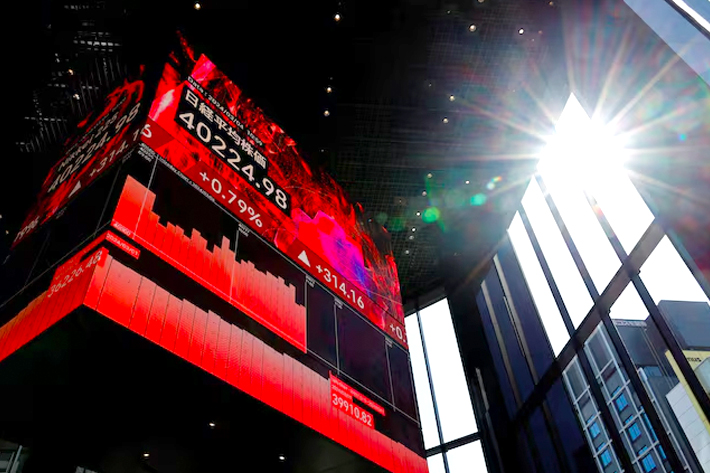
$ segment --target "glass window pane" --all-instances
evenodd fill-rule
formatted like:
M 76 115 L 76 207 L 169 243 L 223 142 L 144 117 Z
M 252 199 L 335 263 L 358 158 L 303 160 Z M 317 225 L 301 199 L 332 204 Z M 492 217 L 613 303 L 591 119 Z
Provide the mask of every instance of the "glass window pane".
M 557 123 L 555 136 L 551 139 L 538 164 L 538 169 L 544 176 L 557 178 L 579 188 L 583 188 L 594 197 L 626 251 L 630 252 L 653 220 L 653 216 L 627 175 L 623 165 L 626 154 L 620 142 L 606 129 L 593 122 L 574 95 L 571 95 Z
M 443 459 L 443 454 L 440 453 L 427 458 L 427 462 L 429 471 L 429 473 L 445 473 L 445 469 Z
M 522 401 L 525 401 L 534 388 L 534 382 L 525 356 L 522 350 L 522 346 L 519 337 L 521 331 L 520 326 L 516 328 L 513 324 L 509 310 L 511 297 L 509 300 L 504 294 L 498 272 L 493 268 L 486 277 L 484 286 L 490 298 L 491 305 L 501 339 L 502 348 L 506 350 L 512 377 L 517 385 Z
M 509 417 L 513 418 L 517 412 L 517 407 L 510 381 L 505 368 L 500 345 L 498 344 L 486 302 L 482 290 L 477 295 L 476 300 L 481 316 L 484 332 L 489 345 L 494 366 L 504 403 L 506 407 Z
M 487 468 L 480 441 L 476 441 L 456 448 L 446 452 L 450 473 L 479 473 L 487 472 Z
M 682 301 L 691 301 L 710 302 L 691 272 L 682 259 L 670 240 L 665 236 L 648 258 L 641 268 L 640 276 L 657 305 L 661 300 Z
M 432 378 L 433 385 L 444 441 L 451 441 L 477 431 L 475 419 L 457 342 L 447 301 L 444 299 L 420 311 L 422 326 Z
M 561 472 L 555 448 L 543 415 L 541 408 L 536 408 L 528 419 L 529 429 L 532 435 L 534 444 L 536 446 L 542 468 L 545 473 L 552 473 Z
M 522 200 L 524 207 L 554 279 L 559 289 L 574 326 L 578 327 L 592 306 L 592 300 L 587 289 L 558 228 L 536 181 L 532 180 Z
M 520 216 L 517 212 L 509 228 L 508 233 L 526 280 L 554 353 L 558 355 L 569 339 L 569 335 L 567 331 L 562 318 L 535 254 L 531 243 L 527 235 Z
M 690 471 L 700 471 L 702 467 L 703 445 L 710 444 L 710 432 L 702 420 L 704 415 L 673 359 L 667 345 L 633 285 L 629 283 L 610 311 L 615 326 L 650 398 L 681 462 L 689 467 Z M 670 471 L 664 452 L 659 446 L 651 446 L 657 437 L 644 413 L 639 420 L 629 424 L 626 432 L 630 451 L 639 456 L 639 461 L 644 465 L 642 458 L 658 459 L 659 471 Z M 698 334 L 693 322 L 693 313 L 683 310 L 689 305 L 708 305 L 701 302 L 662 301 L 659 305 L 667 304 L 666 309 L 673 315 L 672 319 L 681 336 L 687 335 L 696 340 L 710 336 L 702 331 Z M 701 352 L 686 352 L 686 356 L 703 356 Z M 649 456 L 649 450 L 655 450 L 657 456 Z M 710 309 L 706 318 L 710 324 Z
M 627 253 L 631 251 L 653 220 L 653 215 L 623 169 L 615 169 L 608 173 L 604 179 L 599 179 L 588 187 L 621 243 Z
M 548 342 L 544 327 L 539 316 L 533 299 L 521 269 L 511 242 L 504 240 L 499 248 L 498 255 L 501 270 L 499 274 L 502 282 L 504 278 L 509 292 L 508 304 L 515 309 L 520 323 L 519 331 L 523 333 L 527 342 L 534 368 L 540 373 L 544 373 L 554 361 L 554 354 Z
M 411 315 L 405 318 L 405 325 L 408 341 L 418 409 L 422 430 L 425 449 L 431 448 L 440 444 L 427 372 L 419 327 L 417 320 L 416 315 Z
M 600 416 L 600 412 L 591 394 L 586 380 L 583 376 L 577 359 L 575 358 L 564 371 L 563 378 L 579 421 L 582 427 L 590 452 L 596 461 L 600 472 L 618 471 L 618 462 L 612 447 L 607 428 Z M 555 407 L 553 404 L 550 408 L 554 411 Z M 586 452 L 583 456 L 588 458 Z
M 638 293 L 630 283 L 621 293 L 610 309 L 610 317 L 613 319 L 638 320 L 645 320 L 649 314 Z
M 615 253 L 607 236 L 599 223 L 580 186 L 573 180 L 564 177 L 557 173 L 541 173 L 547 188 L 563 220 L 598 291 L 602 292 L 620 266 L 621 262 Z
M 710 302 L 668 237 L 664 237 L 641 268 L 640 276 L 662 316 L 667 322 L 697 377 L 700 364 L 710 356 Z M 687 462 L 693 462 L 693 455 L 706 471 L 710 471 L 710 430 L 708 420 L 697 404 L 696 395 L 707 395 L 707 393 L 693 393 L 678 366 L 662 344 L 661 353 L 669 363 L 665 375 L 674 380 L 671 390 L 663 392 L 664 406 L 669 406 L 669 423 L 683 432 L 689 443 L 691 452 L 686 452 Z M 683 449 L 686 442 L 680 442 Z
M 573 473 L 586 473 L 594 470 L 594 461 L 590 451 L 586 446 L 583 432 L 577 420 L 569 398 L 564 389 L 562 380 L 558 380 L 552 386 L 546 397 L 546 401 L 551 413 L 552 421 L 556 425 L 559 437 L 563 440 L 561 446 L 567 459 L 567 463 Z M 597 420 L 590 425 L 588 433 L 593 441 L 599 441 L 603 436 L 602 432 Z

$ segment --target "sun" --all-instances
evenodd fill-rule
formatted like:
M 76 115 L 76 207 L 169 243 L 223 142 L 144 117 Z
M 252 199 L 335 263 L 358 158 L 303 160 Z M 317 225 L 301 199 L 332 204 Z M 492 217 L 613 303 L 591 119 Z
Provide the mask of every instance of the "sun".
M 610 129 L 590 118 L 576 97 L 571 94 L 556 125 L 556 134 L 549 139 L 538 163 L 538 170 L 543 176 L 555 181 L 562 180 L 589 190 L 604 184 L 609 177 L 623 173 L 626 154 L 622 144 L 618 138 L 614 136 Z

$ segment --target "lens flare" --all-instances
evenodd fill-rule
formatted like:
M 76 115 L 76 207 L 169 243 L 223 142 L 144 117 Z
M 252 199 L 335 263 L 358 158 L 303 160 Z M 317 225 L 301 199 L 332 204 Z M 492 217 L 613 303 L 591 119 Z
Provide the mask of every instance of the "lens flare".
M 425 209 L 422 215 L 422 220 L 426 223 L 432 223 L 437 221 L 440 217 L 440 212 L 438 208 L 434 207 L 430 207 Z
M 470 198 L 470 204 L 473 206 L 481 206 L 485 204 L 487 200 L 487 199 L 486 195 L 482 193 L 477 193 L 479 194 L 476 194 Z

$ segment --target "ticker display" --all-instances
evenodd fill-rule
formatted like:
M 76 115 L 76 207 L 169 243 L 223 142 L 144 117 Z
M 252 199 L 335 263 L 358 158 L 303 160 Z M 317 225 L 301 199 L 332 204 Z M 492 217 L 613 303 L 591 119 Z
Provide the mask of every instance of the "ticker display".
M 32 288 L 10 305 L 0 306 L 0 320 L 10 320 L 0 328 L 0 361 L 79 307 L 87 307 L 391 471 L 413 473 L 426 470 L 396 272 L 392 256 L 381 252 L 359 222 L 356 209 L 348 202 L 342 189 L 325 175 L 305 165 L 294 142 L 203 55 L 198 57 L 185 43 L 164 68 L 146 117 L 140 117 L 145 85 L 141 81 L 127 82 L 110 94 L 104 108 L 81 123 L 80 130 L 46 180 L 38 204 L 15 243 L 54 216 L 54 220 L 23 242 L 41 249 L 38 258 L 46 262 Z M 41 246 L 35 240 L 41 235 L 60 235 L 67 244 Z M 85 226 L 72 243 L 70 230 L 86 219 Z M 105 178 L 88 188 L 102 173 Z
M 87 307 L 348 448 L 392 472 L 413 473 L 426 471 L 416 415 L 407 354 L 368 320 L 345 304 L 298 266 L 277 252 L 267 241 L 235 220 L 232 227 L 221 222 L 218 213 L 226 214 L 157 160 L 149 189 L 131 177 L 126 180 L 112 220 L 114 228 L 103 233 L 56 269 L 48 288 L 0 329 L 0 362 L 79 307 Z M 284 334 L 296 335 L 305 329 L 305 338 L 294 336 L 279 346 L 247 322 L 254 318 L 261 326 L 278 305 L 281 319 L 271 319 L 272 326 L 281 325 Z M 190 212 L 203 214 L 204 235 L 177 220 L 193 220 L 171 205 L 178 202 L 165 196 L 171 194 L 195 203 Z M 148 216 L 143 227 L 138 219 L 134 227 L 142 230 L 128 232 L 130 207 L 139 209 L 133 215 Z M 375 355 L 353 363 L 347 359 L 367 345 Z M 198 282 L 201 289 L 187 291 L 175 273 L 177 269 L 188 280 Z M 230 304 L 216 304 L 214 294 L 229 286 Z M 386 385 L 371 389 L 370 373 L 381 373 Z M 262 303 L 242 304 L 261 292 L 273 295 Z M 391 382 L 404 374 L 408 377 L 403 386 L 394 387 Z M 240 268 L 247 268 L 247 278 L 233 276 Z M 231 241 L 225 241 L 224 228 L 235 232 Z M 329 346 L 335 346 L 330 362 L 325 356 Z M 409 392 L 407 401 L 396 396 L 404 390 Z M 302 313 L 290 312 L 284 308 L 297 306 Z M 145 201 L 150 211 L 141 212 Z M 164 265 L 155 264 L 156 256 Z
M 74 137 L 68 141 L 64 148 L 63 156 L 50 171 L 42 186 L 36 205 L 25 220 L 13 243 L 13 247 L 25 237 L 54 216 L 77 194 L 89 185 L 108 169 L 137 142 L 141 129 L 138 125 L 144 91 L 144 82 L 140 80 L 127 81 L 108 95 L 103 106 L 80 122 Z
M 266 239 L 314 278 L 336 293 L 343 301 L 390 335 L 396 342 L 406 346 L 398 278 L 393 257 L 380 251 L 358 220 L 356 208 L 348 201 L 343 190 L 327 175 L 310 168 L 304 161 L 294 141 L 245 96 L 242 90 L 230 80 L 204 55 L 199 56 L 184 42 L 183 50 L 173 53 L 163 71 L 141 140 L 159 155 L 207 193 L 226 210 L 240 217 L 246 226 Z
M 143 184 L 129 175 L 125 180 L 111 222 L 112 228 L 200 287 L 202 296 L 194 295 L 202 306 L 219 307 L 212 299 L 204 299 L 207 293 L 231 307 L 229 311 L 221 310 L 223 318 L 237 312 L 267 329 L 288 344 L 281 347 L 287 350 L 290 346 L 307 355 L 320 367 L 324 376 L 335 373 L 355 382 L 374 405 L 387 404 L 410 426 L 413 433 L 418 430 L 408 356 L 405 349 L 394 343 L 385 332 L 344 302 L 335 291 L 317 281 L 310 273 L 277 250 L 272 243 L 246 225 L 247 217 L 232 215 L 186 177 L 177 173 L 160 158 L 155 158 L 150 184 Z M 155 278 L 163 280 L 167 290 L 176 281 L 173 275 L 161 277 L 156 273 Z M 155 264 L 147 264 L 137 269 L 149 275 L 157 271 Z M 236 318 L 237 323 L 247 325 L 248 319 Z M 393 380 L 399 380 L 399 386 L 393 386 Z

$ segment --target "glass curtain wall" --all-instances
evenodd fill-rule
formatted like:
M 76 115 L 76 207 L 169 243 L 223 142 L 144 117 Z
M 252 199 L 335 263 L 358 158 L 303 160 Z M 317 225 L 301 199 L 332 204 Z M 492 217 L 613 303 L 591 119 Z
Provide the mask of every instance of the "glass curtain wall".
M 476 420 L 447 299 L 443 299 L 406 317 L 405 321 L 412 364 L 414 382 L 429 470 L 433 473 L 475 473 L 487 471 Z
M 530 458 L 530 471 L 669 472 L 710 472 L 710 399 L 708 395 L 710 359 L 710 301 L 695 276 L 693 262 L 683 258 L 645 203 L 624 169 L 624 146 L 591 120 L 575 97 L 571 96 L 559 120 L 556 137 L 550 141 L 482 287 L 477 301 L 501 386 L 510 386 L 511 393 L 502 399 L 520 431 L 519 448 L 521 458 Z

